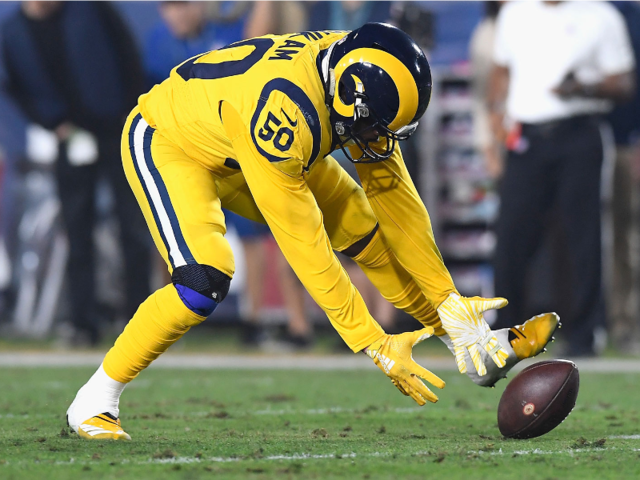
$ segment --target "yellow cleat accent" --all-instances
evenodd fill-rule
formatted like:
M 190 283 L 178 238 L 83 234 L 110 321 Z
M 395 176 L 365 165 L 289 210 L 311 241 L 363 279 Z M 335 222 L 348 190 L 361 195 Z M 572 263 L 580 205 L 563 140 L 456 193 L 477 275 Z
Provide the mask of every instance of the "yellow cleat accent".
M 82 438 L 90 440 L 131 440 L 131 436 L 122 430 L 120 419 L 116 419 L 111 415 L 105 413 L 93 417 L 85 421 L 77 427 L 77 434 Z
M 531 318 L 522 325 L 518 325 L 510 329 L 509 336 L 514 338 L 509 341 L 519 361 L 528 358 L 532 358 L 545 351 L 545 347 L 549 342 L 554 340 L 553 335 L 556 330 L 561 325 L 559 316 L 555 313 L 545 313 Z

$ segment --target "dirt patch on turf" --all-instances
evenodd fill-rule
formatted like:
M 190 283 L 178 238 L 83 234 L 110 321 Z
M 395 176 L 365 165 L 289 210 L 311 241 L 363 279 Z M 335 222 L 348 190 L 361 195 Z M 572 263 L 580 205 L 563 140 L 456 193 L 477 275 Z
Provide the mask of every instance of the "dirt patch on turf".
M 320 429 L 316 429 L 311 432 L 311 436 L 315 437 L 316 438 L 327 438 L 329 435 L 327 431 L 323 428 L 318 428 Z
M 285 394 L 272 394 L 274 395 L 269 395 L 265 397 L 264 398 L 265 401 L 272 403 L 291 402 L 296 400 L 296 397 L 291 395 Z
M 173 450 L 169 449 L 167 449 L 161 452 L 156 452 L 153 456 L 154 459 L 165 459 L 176 458 L 177 454 Z

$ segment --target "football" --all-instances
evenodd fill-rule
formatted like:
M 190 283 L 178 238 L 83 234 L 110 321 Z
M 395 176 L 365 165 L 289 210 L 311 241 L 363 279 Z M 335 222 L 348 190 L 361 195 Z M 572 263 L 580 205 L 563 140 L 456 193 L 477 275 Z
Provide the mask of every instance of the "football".
M 500 432 L 507 438 L 524 439 L 537 437 L 546 434 L 563 422 L 575 406 L 579 388 L 579 371 L 573 362 L 565 360 L 551 360 L 541 362 L 531 365 L 515 376 L 506 388 L 500 400 L 498 408 L 498 424 Z

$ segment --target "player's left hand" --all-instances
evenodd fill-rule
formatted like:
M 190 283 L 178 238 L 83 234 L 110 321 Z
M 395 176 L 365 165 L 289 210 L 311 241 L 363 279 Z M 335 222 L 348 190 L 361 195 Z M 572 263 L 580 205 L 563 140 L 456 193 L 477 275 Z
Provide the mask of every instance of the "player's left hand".
M 391 379 L 393 384 L 405 395 L 410 396 L 420 405 L 425 405 L 427 400 L 434 403 L 439 399 L 420 379 L 424 380 L 441 389 L 446 385 L 444 381 L 415 362 L 412 357 L 412 350 L 414 346 L 433 335 L 434 330 L 431 326 L 420 330 L 396 335 L 385 335 L 379 340 L 365 349 L 365 353 L 372 358 L 375 364 Z
M 466 298 L 452 292 L 447 298 L 437 309 L 443 328 L 449 336 L 453 344 L 457 365 L 461 373 L 467 373 L 465 355 L 467 350 L 479 376 L 484 376 L 488 372 L 482 360 L 479 348 L 483 348 L 491 357 L 496 365 L 501 368 L 505 366 L 508 354 L 496 337 L 483 317 L 483 313 L 488 310 L 502 308 L 508 304 L 507 300 L 503 298 L 497 298 L 487 299 L 479 297 Z

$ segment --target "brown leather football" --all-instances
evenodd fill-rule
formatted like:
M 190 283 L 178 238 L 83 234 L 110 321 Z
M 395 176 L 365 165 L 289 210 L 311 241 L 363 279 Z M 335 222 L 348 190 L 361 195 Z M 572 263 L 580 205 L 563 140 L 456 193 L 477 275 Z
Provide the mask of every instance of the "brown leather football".
M 551 360 L 541 362 L 531 365 L 515 376 L 506 388 L 500 400 L 498 408 L 498 424 L 501 434 L 509 438 L 524 439 L 537 437 L 547 433 L 563 422 L 575 406 L 579 388 L 579 371 L 573 362 L 565 360 Z

